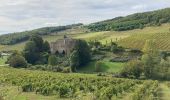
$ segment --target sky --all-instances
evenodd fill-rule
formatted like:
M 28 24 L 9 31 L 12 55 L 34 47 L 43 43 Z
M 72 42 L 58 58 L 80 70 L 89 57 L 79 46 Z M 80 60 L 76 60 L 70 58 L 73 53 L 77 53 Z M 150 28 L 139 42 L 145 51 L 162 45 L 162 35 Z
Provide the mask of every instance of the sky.
M 87 24 L 112 18 L 120 16 L 124 16 L 138 12 L 142 12 L 155 10 L 170 7 L 170 0 L 0 0 L 0 34 L 4 34 L 9 33 L 24 31 L 38 28 L 42 27 L 51 26 L 67 25 L 69 24 L 82 23 Z

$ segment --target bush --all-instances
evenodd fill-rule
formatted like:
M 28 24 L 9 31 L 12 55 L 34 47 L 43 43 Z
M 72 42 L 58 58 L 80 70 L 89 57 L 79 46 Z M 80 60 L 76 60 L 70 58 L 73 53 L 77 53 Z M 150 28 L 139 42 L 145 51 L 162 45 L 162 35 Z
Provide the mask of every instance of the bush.
M 154 70 L 153 68 L 153 73 L 152 78 L 156 79 L 165 80 L 170 80 L 170 76 L 169 78 L 170 74 L 170 62 L 166 61 L 162 61 L 159 65 L 155 66 Z
M 54 55 L 50 55 L 52 56 L 49 56 L 48 60 L 48 64 L 51 65 L 56 65 L 57 64 L 57 60 L 58 60 L 56 56 Z
M 125 51 L 123 47 L 115 45 L 113 45 L 112 47 L 111 45 L 111 50 L 113 53 L 117 53 L 124 52 Z
M 102 64 L 104 64 L 100 61 L 97 61 L 95 65 L 95 71 L 98 72 L 102 72 Z
M 133 61 L 130 61 L 124 65 L 124 67 L 120 73 L 121 76 L 131 78 L 139 78 L 141 74 L 143 71 L 143 65 L 141 61 L 135 60 L 131 60 Z
M 62 97 L 70 97 L 71 95 L 71 91 L 72 93 L 71 89 L 68 84 L 64 84 L 60 86 L 59 91 L 59 96 Z
M 17 68 L 23 68 L 27 67 L 27 63 L 24 57 L 23 57 L 19 55 L 15 55 L 15 56 L 10 57 L 9 61 L 8 61 L 10 66 Z
M 63 68 L 62 72 L 65 73 L 70 73 L 71 72 L 71 68 L 70 67 L 67 67 Z

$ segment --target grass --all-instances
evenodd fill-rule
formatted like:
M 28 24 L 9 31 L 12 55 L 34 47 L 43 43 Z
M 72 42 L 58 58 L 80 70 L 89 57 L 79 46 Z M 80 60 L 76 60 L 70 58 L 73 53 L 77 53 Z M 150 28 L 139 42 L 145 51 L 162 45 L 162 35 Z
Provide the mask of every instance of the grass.
M 21 87 L 15 86 L 13 86 L 5 84 L 6 85 L 2 85 L 2 87 L 0 84 L 0 93 L 1 91 L 0 95 L 3 95 L 3 98 L 5 98 L 5 100 L 56 100 L 57 97 L 55 96 L 45 96 L 38 94 L 33 93 L 35 92 L 22 92 L 20 88 Z
M 5 57 L 0 57 L 0 65 L 4 65 L 7 60 L 7 56 L 3 56 Z
M 123 68 L 123 63 L 114 62 L 102 61 L 102 69 L 101 67 L 102 72 L 116 73 L 121 71 L 120 70 Z M 95 63 L 97 62 L 90 62 L 89 64 L 79 69 L 78 68 L 78 72 L 95 72 Z
M 159 100 L 169 100 L 170 93 L 170 89 L 167 85 L 166 82 L 161 82 L 159 88 L 159 90 L 158 94 Z

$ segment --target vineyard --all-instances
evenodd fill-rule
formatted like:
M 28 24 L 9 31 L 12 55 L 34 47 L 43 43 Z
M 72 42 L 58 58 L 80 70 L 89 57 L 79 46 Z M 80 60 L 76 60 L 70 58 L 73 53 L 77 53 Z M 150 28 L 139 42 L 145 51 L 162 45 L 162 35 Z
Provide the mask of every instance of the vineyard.
M 142 49 L 144 45 L 146 40 L 155 40 L 155 42 L 157 46 L 160 50 L 164 50 L 169 51 L 170 49 L 170 33 L 155 33 L 151 34 L 135 34 L 129 37 L 123 39 L 119 41 L 119 44 L 123 46 L 123 47 L 132 48 Z
M 82 74 L 70 73 L 66 74 L 62 73 L 56 73 L 41 71 L 33 71 L 21 69 L 17 69 L 1 67 L 0 70 L 0 83 L 3 84 L 3 83 L 14 86 L 17 86 L 19 91 L 24 92 L 33 92 L 33 93 L 42 95 L 47 96 L 57 96 L 57 98 L 74 98 L 86 100 L 88 97 L 88 100 L 141 100 L 153 100 L 158 97 L 157 96 L 159 84 L 157 81 L 146 80 L 148 81 L 137 80 L 125 79 L 113 78 L 110 76 L 97 76 L 93 74 Z M 5 97 L 2 92 L 0 94 L 1 96 L 5 98 Z

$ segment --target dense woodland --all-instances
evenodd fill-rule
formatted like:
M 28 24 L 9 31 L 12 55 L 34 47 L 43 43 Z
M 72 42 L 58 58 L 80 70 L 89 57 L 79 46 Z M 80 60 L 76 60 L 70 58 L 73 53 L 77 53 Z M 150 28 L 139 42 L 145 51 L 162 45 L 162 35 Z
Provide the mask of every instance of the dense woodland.
M 170 8 L 167 8 L 165 9 L 154 11 L 142 13 L 138 13 L 126 16 L 127 17 L 118 17 L 113 19 L 100 22 L 94 23 L 88 26 L 87 27 L 93 31 L 122 31 L 136 29 L 141 29 L 147 26 L 154 26 L 161 25 L 161 24 L 170 22 Z

